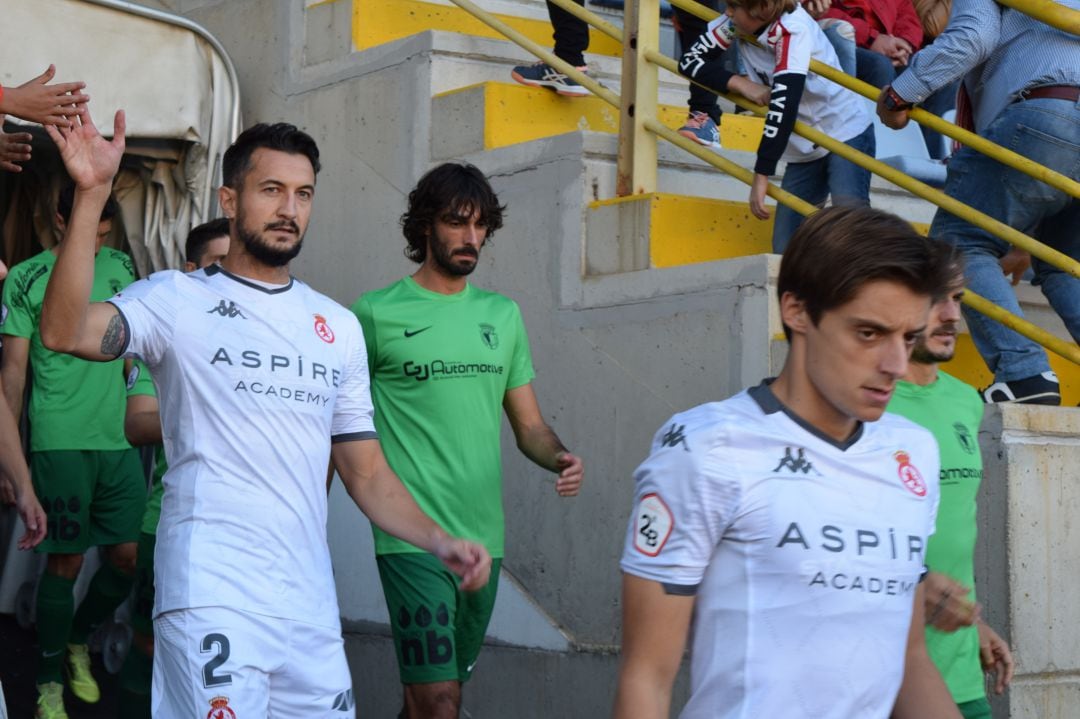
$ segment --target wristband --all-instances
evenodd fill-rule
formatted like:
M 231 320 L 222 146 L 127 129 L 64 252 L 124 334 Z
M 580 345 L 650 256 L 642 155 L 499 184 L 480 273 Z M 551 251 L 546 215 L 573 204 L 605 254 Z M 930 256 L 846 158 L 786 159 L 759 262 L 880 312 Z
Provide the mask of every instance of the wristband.
M 884 94 L 883 104 L 887 110 L 894 112 L 908 110 L 912 108 L 913 104 L 908 102 L 898 95 L 891 85 L 887 85 L 883 90 Z

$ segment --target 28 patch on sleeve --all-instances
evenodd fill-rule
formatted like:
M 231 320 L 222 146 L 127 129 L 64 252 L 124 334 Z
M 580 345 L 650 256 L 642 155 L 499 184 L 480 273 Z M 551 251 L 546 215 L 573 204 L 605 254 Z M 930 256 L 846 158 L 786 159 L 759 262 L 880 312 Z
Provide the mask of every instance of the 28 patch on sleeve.
M 634 530 L 634 545 L 635 549 L 645 555 L 654 557 L 659 554 L 669 537 L 674 527 L 674 518 L 669 508 L 657 493 L 643 495 L 635 507 Z

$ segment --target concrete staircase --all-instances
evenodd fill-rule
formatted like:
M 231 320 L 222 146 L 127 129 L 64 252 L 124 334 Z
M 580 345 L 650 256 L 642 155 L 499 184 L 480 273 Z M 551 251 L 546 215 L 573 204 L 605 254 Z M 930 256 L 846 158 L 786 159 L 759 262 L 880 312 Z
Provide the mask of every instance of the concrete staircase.
M 305 4 L 258 0 L 180 0 L 173 3 L 224 41 L 238 66 L 245 94 L 244 116 L 251 121 L 285 119 L 304 127 L 318 139 L 325 155 L 314 219 L 295 273 L 344 304 L 411 271 L 397 224 L 408 191 L 430 165 L 448 159 L 466 159 L 486 171 L 509 210 L 506 224 L 482 257 L 475 282 L 514 297 L 522 306 L 538 374 L 534 385 L 548 421 L 589 466 L 587 488 L 570 502 L 556 498 L 548 475 L 520 457 L 507 430 L 503 432 L 508 553 L 489 645 L 465 694 L 465 706 L 473 717 L 592 717 L 609 715 L 617 666 L 619 557 L 632 488 L 631 473 L 646 453 L 652 433 L 670 414 L 710 398 L 722 398 L 779 370 L 785 351 L 774 297 L 778 257 L 766 254 L 771 228 L 747 215 L 747 187 L 666 143 L 660 144 L 659 194 L 615 199 L 616 111 L 593 99 L 571 100 L 509 83 L 510 68 L 534 59 L 514 45 L 485 34 L 446 0 L 305 0 Z M 393 651 L 375 576 L 366 522 L 334 483 L 329 532 L 359 705 L 366 716 L 393 716 L 400 707 Z M 1026 480 L 1014 468 L 1031 446 L 1051 442 L 1061 453 L 1039 465 L 1048 500 L 1067 507 L 1080 499 L 1072 479 L 1080 448 L 1067 438 L 1066 411 L 990 410 L 999 435 L 984 435 L 984 455 L 1007 475 L 1011 496 L 1022 497 Z M 1027 631 L 1033 618 L 1021 611 L 1026 575 L 1012 546 L 1037 532 L 1068 567 L 1080 560 L 1067 529 L 1051 526 L 1053 506 L 1027 502 L 1022 518 L 1012 513 L 983 532 L 989 556 L 1008 566 L 984 596 L 997 598 L 990 617 L 1010 620 L 1013 633 Z M 1080 658 L 1021 654 L 1018 687 L 1000 708 L 1015 717 L 1072 716 Z M 545 45 L 551 43 L 544 4 L 538 0 L 482 0 Z M 751 167 L 756 119 L 724 114 L 724 156 Z M 929 223 L 933 208 L 875 178 L 872 201 L 916 222 Z M 665 76 L 659 92 L 667 125 L 680 125 L 687 89 L 677 77 Z M 619 58 L 590 54 L 591 71 L 609 88 L 619 91 Z M 964 342 L 953 373 L 980 384 L 977 354 Z M 1071 604 L 1076 573 L 1048 589 L 1047 602 Z M 1064 374 L 1070 403 L 1078 402 L 1076 374 Z M 685 696 L 685 675 L 680 675 L 675 704 Z

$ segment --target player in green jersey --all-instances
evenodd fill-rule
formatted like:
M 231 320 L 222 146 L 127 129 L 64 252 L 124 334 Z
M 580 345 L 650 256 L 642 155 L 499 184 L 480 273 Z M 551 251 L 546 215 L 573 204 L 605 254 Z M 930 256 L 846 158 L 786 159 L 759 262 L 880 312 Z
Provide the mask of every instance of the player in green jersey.
M 476 267 L 483 245 L 502 224 L 502 207 L 484 175 L 473 166 L 447 163 L 428 172 L 409 195 L 408 209 L 402 218 L 407 257 L 421 265 L 417 272 L 383 289 L 363 295 L 352 308 L 362 323 L 368 352 L 376 424 L 389 463 L 425 511 L 448 531 L 484 544 L 497 563 L 504 556 L 500 436 L 501 411 L 505 410 L 520 450 L 534 463 L 559 475 L 554 488 L 560 496 L 576 496 L 583 478 L 582 460 L 568 452 L 541 415 L 531 383 L 534 374 L 524 325 L 517 305 L 507 297 L 475 287 L 466 278 Z M 388 607 L 404 692 L 403 717 L 446 718 L 459 716 L 461 684 L 470 677 L 493 609 L 498 576 L 496 563 L 488 586 L 472 594 L 458 591 L 453 577 L 419 549 L 375 529 L 377 561 Z
M 996 673 L 995 692 L 1001 695 L 1013 675 L 1013 660 L 1007 643 L 982 621 L 974 596 L 974 552 L 976 540 L 976 496 L 982 475 L 982 462 L 977 438 L 984 406 L 976 390 L 939 369 L 939 364 L 953 358 L 960 317 L 960 301 L 964 293 L 963 276 L 957 259 L 956 281 L 946 296 L 933 306 L 925 334 L 915 347 L 904 379 L 898 382 L 887 411 L 904 416 L 934 433 L 941 453 L 940 499 L 935 532 L 928 541 L 926 561 L 929 572 L 925 584 L 926 643 L 930 654 L 965 719 L 991 719 L 983 671 Z
M 46 569 L 40 580 L 37 597 L 37 624 L 40 654 L 37 681 L 39 689 L 38 717 L 65 718 L 62 696 L 63 671 L 76 698 L 93 704 L 101 695 L 91 672 L 86 642 L 93 628 L 109 616 L 130 591 L 134 570 L 139 523 L 145 500 L 145 482 L 137 453 L 128 445 L 123 433 L 124 395 L 123 360 L 99 365 L 45 349 L 39 331 L 45 289 L 58 257 L 53 247 L 13 267 L 4 287 L 0 321 L 4 350 L 1 369 L 6 400 L 16 418 L 20 415 L 27 368 L 32 378 L 29 406 L 31 473 L 36 493 L 47 515 L 47 536 L 36 550 L 48 554 Z M 100 218 L 94 270 L 93 299 L 105 300 L 135 280 L 132 262 L 125 254 L 102 245 L 111 232 L 116 203 L 107 204 Z M 73 590 L 86 550 L 93 546 L 107 546 L 107 558 L 96 573 L 76 613 Z M 61 191 L 55 223 L 63 236 L 72 212 L 74 185 Z
M 164 452 L 156 388 L 148 369 L 142 361 L 135 360 L 128 377 L 126 411 L 124 425 L 126 437 L 134 446 L 154 446 L 154 466 L 150 490 L 142 520 L 141 532 L 138 543 L 132 615 L 133 642 L 119 674 L 120 697 L 118 719 L 149 719 L 153 655 L 154 551 L 164 489 L 162 479 L 168 467 Z M 229 227 L 227 218 L 219 218 L 193 228 L 186 239 L 184 270 L 188 272 L 219 262 L 227 254 L 229 245 Z

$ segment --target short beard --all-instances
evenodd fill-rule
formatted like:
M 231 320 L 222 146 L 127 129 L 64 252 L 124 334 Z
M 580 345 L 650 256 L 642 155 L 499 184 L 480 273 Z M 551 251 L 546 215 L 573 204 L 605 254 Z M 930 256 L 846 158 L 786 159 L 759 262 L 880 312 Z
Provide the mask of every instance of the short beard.
M 266 243 L 260 234 L 248 230 L 245 225 L 243 212 L 238 212 L 235 219 L 237 236 L 248 253 L 264 265 L 271 267 L 281 267 L 286 265 L 300 253 L 304 237 L 300 236 L 296 244 L 286 249 L 279 249 Z M 263 230 L 269 230 L 281 222 L 265 226 Z
M 471 265 L 462 265 L 455 263 L 452 253 L 448 252 L 444 244 L 438 241 L 429 241 L 429 245 L 428 250 L 437 267 L 444 271 L 447 275 L 455 277 L 464 277 L 470 275 L 475 269 L 478 263 L 479 252 L 474 255 L 466 254 L 466 256 L 471 256 L 474 261 Z M 459 253 L 464 252 L 459 249 Z
M 931 352 L 925 344 L 919 344 L 912 350 L 911 361 L 920 364 L 932 364 L 948 362 L 955 356 L 955 350 L 938 353 Z

